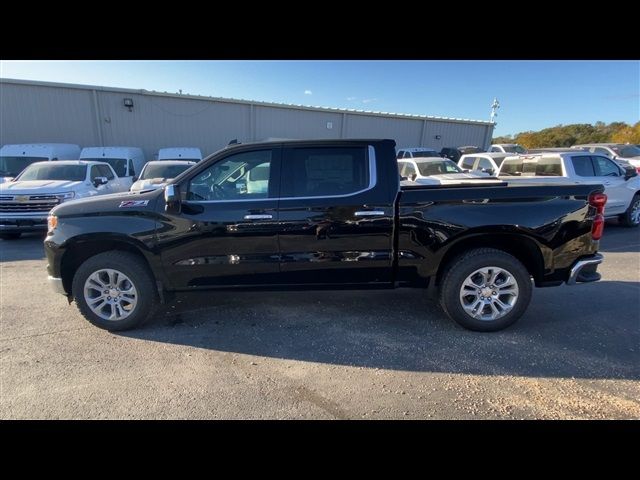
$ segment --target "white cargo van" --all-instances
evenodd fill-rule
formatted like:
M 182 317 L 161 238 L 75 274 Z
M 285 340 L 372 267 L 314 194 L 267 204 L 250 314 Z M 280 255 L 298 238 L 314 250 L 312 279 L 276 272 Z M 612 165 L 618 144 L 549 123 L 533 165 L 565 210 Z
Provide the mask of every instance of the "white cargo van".
M 112 147 L 87 147 L 83 148 L 80 154 L 80 159 L 105 162 L 111 165 L 116 173 L 124 182 L 129 189 L 133 182 L 133 177 L 139 174 L 146 162 L 142 148 L 136 147 L 110 146 Z
M 163 148 L 158 151 L 158 155 L 157 160 L 185 160 L 199 162 L 202 158 L 202 154 L 200 148 L 190 147 L 173 147 L 171 148 Z
M 80 153 L 80 149 L 79 145 L 72 144 L 52 143 L 40 144 L 8 144 L 0 148 L 0 184 L 9 181 L 15 177 L 28 166 L 33 163 L 41 161 L 62 160 L 74 160 L 79 158 Z

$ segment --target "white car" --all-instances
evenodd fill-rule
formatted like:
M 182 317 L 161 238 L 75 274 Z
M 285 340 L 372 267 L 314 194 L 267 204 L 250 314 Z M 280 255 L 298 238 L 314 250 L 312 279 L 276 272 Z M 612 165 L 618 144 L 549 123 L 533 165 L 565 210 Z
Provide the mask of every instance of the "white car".
M 528 150 L 518 144 L 492 144 L 489 150 L 490 153 L 500 153 L 521 154 L 526 154 Z
M 493 176 L 495 176 L 503 160 L 508 157 L 514 155 L 510 153 L 490 153 L 483 152 L 479 153 L 467 154 L 461 156 L 458 165 L 461 169 L 466 170 L 472 173 Z
M 398 170 L 404 186 L 411 182 L 426 185 L 436 185 L 466 183 L 473 183 L 473 181 L 478 181 L 484 183 L 491 177 L 465 172 L 460 168 L 451 160 L 440 157 L 429 157 L 425 158 L 419 158 L 398 160 Z
M 78 159 L 81 151 L 80 146 L 73 144 L 47 143 L 45 144 L 9 144 L 5 145 L 0 148 L 0 183 L 8 182 L 28 166 L 33 163 L 41 161 L 50 161 L 62 159 Z
M 640 223 L 640 175 L 632 168 L 626 168 L 607 157 L 580 150 L 552 153 L 544 153 L 532 155 L 507 157 L 502 163 L 498 175 L 501 179 L 513 183 L 518 182 L 543 183 L 600 184 L 604 186 L 604 192 L 608 197 L 605 209 L 605 218 L 618 217 L 623 224 L 630 227 L 637 227 Z
M 83 160 L 87 160 L 105 162 L 111 165 L 116 174 L 128 188 L 132 185 L 134 177 L 140 173 L 146 161 L 143 149 L 136 147 L 108 146 L 110 147 L 86 147 L 81 150 L 79 158 Z
M 409 158 L 416 158 L 437 157 L 441 157 L 437 151 L 433 149 L 425 147 L 413 147 L 409 148 L 402 148 L 397 151 L 396 159 Z
M 37 162 L 30 165 L 12 181 L 0 184 L 0 239 L 17 239 L 23 232 L 36 231 L 47 231 L 47 215 L 51 209 L 62 202 L 100 195 L 127 191 L 127 186 L 115 173 L 109 164 L 102 162 L 75 160 L 65 160 L 52 162 Z
M 181 174 L 192 166 L 196 164 L 196 161 L 173 160 L 160 160 L 156 161 L 150 161 L 145 164 L 139 177 L 134 177 L 134 182 L 130 189 L 132 191 L 155 189 L 163 187 L 167 182 Z
M 590 152 L 603 155 L 615 161 L 622 160 L 634 166 L 640 174 L 640 149 L 637 145 L 627 144 L 602 143 L 600 144 L 590 144 L 574 145 L 572 148 L 587 150 Z

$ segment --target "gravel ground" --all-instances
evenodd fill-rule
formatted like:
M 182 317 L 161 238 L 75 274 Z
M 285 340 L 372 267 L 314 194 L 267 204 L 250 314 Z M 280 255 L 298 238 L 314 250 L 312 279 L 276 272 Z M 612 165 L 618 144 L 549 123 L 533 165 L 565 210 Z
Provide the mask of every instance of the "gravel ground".
M 41 236 L 28 236 L 17 241 L 0 241 L 0 418 L 277 419 L 538 419 L 640 418 L 640 229 L 630 230 L 608 222 L 601 247 L 606 259 L 600 269 L 604 280 L 595 284 L 534 290 L 533 301 L 526 315 L 511 329 L 491 334 L 469 332 L 455 326 L 421 290 L 228 293 L 184 294 L 176 298 L 156 320 L 141 330 L 116 335 L 90 326 L 64 298 L 48 290 Z

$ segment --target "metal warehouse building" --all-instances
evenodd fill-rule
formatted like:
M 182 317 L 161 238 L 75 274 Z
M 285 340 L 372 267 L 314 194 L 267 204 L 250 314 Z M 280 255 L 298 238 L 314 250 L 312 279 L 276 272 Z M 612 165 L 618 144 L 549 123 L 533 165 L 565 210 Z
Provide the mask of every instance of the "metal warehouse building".
M 25 143 L 73 143 L 82 146 L 135 146 L 143 148 L 148 159 L 153 159 L 159 148 L 187 146 L 199 147 L 205 156 L 225 146 L 233 139 L 243 142 L 274 138 L 394 138 L 399 148 L 420 146 L 436 148 L 467 145 L 488 147 L 492 138 L 493 123 L 485 121 L 399 114 L 272 103 L 128 89 L 19 80 L 0 79 L 0 144 Z

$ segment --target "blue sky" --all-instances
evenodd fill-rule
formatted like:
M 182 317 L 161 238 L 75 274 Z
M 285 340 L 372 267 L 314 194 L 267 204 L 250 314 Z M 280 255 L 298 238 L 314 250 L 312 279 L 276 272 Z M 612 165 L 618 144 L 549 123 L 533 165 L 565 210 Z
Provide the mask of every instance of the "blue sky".
M 636 61 L 40 61 L 0 61 L 0 77 L 122 87 L 194 94 L 309 105 L 488 120 L 493 97 L 497 97 L 502 107 L 498 111 L 496 135 L 511 134 L 527 130 L 535 130 L 560 124 L 622 121 L 634 123 L 640 120 L 640 62 Z

